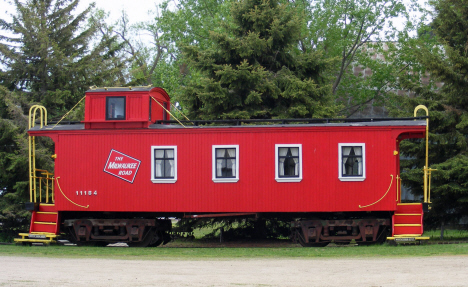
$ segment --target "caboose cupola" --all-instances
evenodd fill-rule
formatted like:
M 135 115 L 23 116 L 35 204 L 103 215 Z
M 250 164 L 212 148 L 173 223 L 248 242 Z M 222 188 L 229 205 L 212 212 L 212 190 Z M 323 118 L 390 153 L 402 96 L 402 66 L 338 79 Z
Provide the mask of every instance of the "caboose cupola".
M 167 93 L 161 88 L 155 88 L 149 87 L 130 87 L 108 88 L 92 88 L 86 92 L 85 109 L 85 129 L 109 129 L 148 128 L 148 126 L 158 120 L 168 120 L 170 116 L 166 113 L 170 106 L 170 99 Z

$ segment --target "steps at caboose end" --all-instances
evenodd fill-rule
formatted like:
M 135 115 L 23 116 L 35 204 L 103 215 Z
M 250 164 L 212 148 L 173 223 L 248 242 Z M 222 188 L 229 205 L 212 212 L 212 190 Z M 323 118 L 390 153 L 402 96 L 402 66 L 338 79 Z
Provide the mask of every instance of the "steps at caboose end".
M 406 236 L 404 235 L 421 236 L 423 233 L 423 210 L 422 203 L 401 203 L 397 204 L 397 208 L 392 218 L 393 223 L 393 227 L 392 236 Z
M 44 204 L 40 203 L 38 211 L 33 212 L 31 220 L 30 233 L 50 233 L 57 234 L 58 230 L 58 213 L 55 208 L 55 204 Z

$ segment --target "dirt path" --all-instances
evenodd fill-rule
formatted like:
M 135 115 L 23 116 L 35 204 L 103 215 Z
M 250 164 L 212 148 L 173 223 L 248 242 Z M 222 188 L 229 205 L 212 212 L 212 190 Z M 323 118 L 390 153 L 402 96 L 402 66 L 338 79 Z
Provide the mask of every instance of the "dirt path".
M 68 259 L 21 257 L 0 257 L 2 264 L 0 270 L 0 286 L 196 286 L 361 286 L 468 286 L 468 256 L 422 257 L 379 259 L 277 259 L 221 260 L 209 260 L 189 261 L 185 260 L 161 261 L 90 259 Z

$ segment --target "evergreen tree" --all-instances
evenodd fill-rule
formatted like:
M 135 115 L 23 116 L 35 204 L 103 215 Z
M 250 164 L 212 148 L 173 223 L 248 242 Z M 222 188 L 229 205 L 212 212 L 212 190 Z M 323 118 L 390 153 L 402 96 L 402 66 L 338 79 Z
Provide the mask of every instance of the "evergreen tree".
M 2 133 L 0 140 L 0 220 L 3 224 L 0 236 L 9 239 L 18 233 L 18 229 L 25 228 L 27 224 L 29 213 L 24 210 L 24 202 L 29 202 L 28 179 L 28 145 L 27 136 L 28 121 L 27 117 L 30 106 L 39 103 L 47 107 L 50 116 L 57 117 L 62 115 L 71 108 L 84 96 L 84 92 L 92 85 L 112 85 L 122 79 L 122 70 L 124 62 L 118 55 L 119 46 L 112 37 L 97 37 L 98 22 L 88 21 L 92 5 L 80 13 L 75 12 L 79 0 L 31 0 L 23 1 L 15 0 L 16 14 L 14 14 L 11 23 L 0 19 L 0 26 L 3 34 L 0 38 L 0 59 L 1 63 L 0 80 L 0 129 Z M 50 156 L 54 153 L 52 140 L 45 138 L 37 138 L 36 158 L 37 166 L 53 172 L 53 162 Z
M 28 91 L 28 97 L 31 102 L 40 102 L 50 109 L 54 106 L 57 110 L 51 110 L 52 114 L 62 114 L 70 108 L 83 96 L 85 91 L 92 85 L 107 85 L 119 80 L 120 76 L 119 72 L 123 67 L 121 59 L 113 57 L 119 47 L 114 45 L 115 38 L 106 38 L 96 39 L 97 25 L 91 21 L 87 22 L 93 7 L 92 5 L 80 13 L 75 12 L 78 5 L 79 0 L 30 0 L 23 2 L 15 0 L 16 13 L 11 22 L 0 21 L 1 29 L 13 36 L 1 35 L 0 51 L 2 63 L 5 67 L 0 74 L 0 83 L 10 90 Z
M 322 76 L 330 63 L 322 59 L 320 54 L 311 49 L 301 52 L 297 49 L 300 39 L 301 13 L 290 5 L 280 3 L 275 0 L 243 0 L 232 4 L 230 20 L 226 18 L 221 30 L 210 32 L 210 38 L 213 44 L 201 48 L 196 45 L 184 46 L 184 54 L 197 75 L 186 87 L 182 100 L 191 112 L 192 117 L 207 119 L 227 119 L 240 118 L 244 119 L 326 117 L 333 116 L 337 108 L 330 97 L 331 87 L 329 79 Z
M 403 99 L 393 112 L 395 115 L 411 114 L 409 107 L 413 108 L 418 104 L 424 104 L 429 108 L 430 116 L 430 133 L 429 162 L 437 171 L 433 172 L 432 191 L 433 207 L 427 218 L 433 227 L 450 223 L 456 223 L 463 217 L 468 215 L 468 144 L 466 136 L 468 132 L 468 100 L 466 96 L 468 92 L 468 7 L 463 0 L 439 0 L 429 2 L 433 5 L 436 14 L 432 24 L 420 33 L 421 37 L 436 37 L 440 44 L 435 47 L 427 47 L 423 41 L 412 41 L 412 50 L 415 56 L 430 74 L 431 81 L 430 85 L 423 85 L 401 78 L 402 84 L 414 92 L 416 96 Z M 422 167 L 424 163 L 424 145 L 423 141 L 406 142 L 403 146 L 403 152 L 412 159 L 402 162 L 404 167 L 403 182 L 409 185 L 413 191 L 422 190 L 422 170 L 413 167 Z M 444 83 L 440 89 L 434 84 L 438 81 Z

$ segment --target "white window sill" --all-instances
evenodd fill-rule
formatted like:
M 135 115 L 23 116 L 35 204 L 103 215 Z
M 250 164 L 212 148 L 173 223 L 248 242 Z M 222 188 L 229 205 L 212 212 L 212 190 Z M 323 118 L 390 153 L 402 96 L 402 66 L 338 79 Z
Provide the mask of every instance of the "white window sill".
M 154 183 L 174 183 L 178 180 L 176 179 L 152 179 L 151 181 Z
M 339 177 L 339 180 L 342 181 L 353 181 L 355 182 L 360 181 L 364 181 L 365 179 L 365 177 Z
M 218 183 L 228 183 L 237 182 L 240 180 L 237 178 L 212 178 L 213 182 Z
M 274 179 L 278 182 L 301 182 L 302 180 L 302 178 L 276 178 Z

